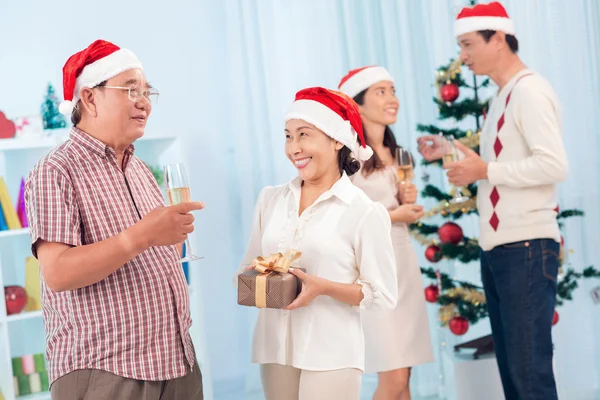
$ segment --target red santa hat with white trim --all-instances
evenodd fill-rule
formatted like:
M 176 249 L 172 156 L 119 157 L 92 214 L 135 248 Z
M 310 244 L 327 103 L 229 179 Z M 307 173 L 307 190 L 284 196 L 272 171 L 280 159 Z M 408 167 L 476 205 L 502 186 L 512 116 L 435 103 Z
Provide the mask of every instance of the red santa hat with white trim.
M 393 78 L 389 72 L 383 67 L 375 65 L 373 66 L 368 66 L 359 68 L 349 71 L 347 75 L 343 77 L 338 86 L 338 89 L 345 94 L 353 98 L 360 93 L 376 83 L 382 81 L 389 81 L 394 82 Z
M 85 87 L 92 88 L 101 83 L 125 71 L 132 69 L 143 69 L 142 65 L 134 53 L 129 50 L 120 48 L 112 43 L 102 40 L 97 40 L 84 49 L 74 54 L 68 59 L 63 68 L 63 88 L 64 100 L 59 106 L 59 111 L 65 115 L 70 115 L 78 101 L 80 90 Z
M 356 158 L 363 161 L 368 160 L 373 154 L 373 150 L 366 144 L 364 136 L 362 122 L 357 105 L 351 98 L 342 93 L 320 87 L 313 87 L 301 90 L 297 93 L 294 101 L 285 115 L 285 121 L 296 119 L 302 120 L 314 125 L 333 139 L 343 144 L 350 149 Z
M 454 32 L 456 37 L 468 33 L 483 30 L 488 30 L 501 31 L 506 34 L 515 35 L 515 29 L 514 23 L 509 17 L 504 7 L 499 2 L 494 2 L 487 4 L 478 4 L 473 7 L 464 7 L 457 17 L 454 27 Z

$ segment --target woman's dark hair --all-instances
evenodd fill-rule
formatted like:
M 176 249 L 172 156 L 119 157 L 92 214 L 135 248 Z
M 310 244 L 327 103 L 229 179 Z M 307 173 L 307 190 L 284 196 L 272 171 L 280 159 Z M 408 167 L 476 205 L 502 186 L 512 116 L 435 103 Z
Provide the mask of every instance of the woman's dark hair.
M 506 34 L 505 37 L 506 42 L 508 45 L 512 53 L 517 53 L 519 48 L 519 44 L 518 40 L 514 35 Z M 478 31 L 478 32 L 484 39 L 487 44 L 491 38 L 497 31 L 493 30 L 480 30 L 482 31 Z
M 385 168 L 385 166 L 377 154 L 374 152 L 372 157 L 363 164 L 362 171 L 365 176 L 369 175 L 376 170 Z M 390 150 L 392 157 L 395 158 L 396 150 L 400 148 L 390 127 L 386 125 L 384 133 L 383 145 Z M 364 97 L 368 89 L 365 89 L 354 97 L 354 101 L 359 105 L 364 105 Z M 368 142 L 368 133 L 363 124 L 363 129 L 365 142 Z
M 76 125 L 80 123 L 81 119 L 81 112 L 80 110 L 81 100 L 78 100 L 78 101 L 73 109 L 71 116 L 71 121 L 75 127 Z M 105 80 L 94 87 L 103 87 L 106 85 L 107 81 Z
M 349 176 L 351 176 L 357 172 L 360 168 L 360 163 L 355 159 L 351 155 L 351 150 L 347 146 L 343 146 L 341 150 L 339 150 L 338 155 L 338 164 L 340 173 L 345 172 Z

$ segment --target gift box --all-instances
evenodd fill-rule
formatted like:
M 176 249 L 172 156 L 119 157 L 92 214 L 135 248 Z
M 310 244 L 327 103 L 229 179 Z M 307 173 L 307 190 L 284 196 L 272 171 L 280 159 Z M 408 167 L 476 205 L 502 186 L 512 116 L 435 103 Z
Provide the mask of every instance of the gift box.
M 238 275 L 238 305 L 264 308 L 283 309 L 293 302 L 300 292 L 302 288 L 302 281 L 294 275 L 288 272 L 291 264 L 301 256 L 301 252 L 294 250 L 289 250 L 285 252 L 273 254 L 268 257 L 258 257 L 252 261 L 253 269 L 248 270 Z

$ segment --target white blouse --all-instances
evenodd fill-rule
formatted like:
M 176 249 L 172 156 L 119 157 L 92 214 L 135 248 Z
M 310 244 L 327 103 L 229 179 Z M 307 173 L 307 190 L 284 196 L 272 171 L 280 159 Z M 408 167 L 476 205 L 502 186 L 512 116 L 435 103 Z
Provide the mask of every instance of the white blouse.
M 292 249 L 300 250 L 303 254 L 294 266 L 306 269 L 306 273 L 337 282 L 350 284 L 357 283 L 363 287 L 364 298 L 359 307 L 352 306 L 325 295 L 315 298 L 308 306 L 291 311 L 261 308 L 254 334 L 252 363 L 272 363 L 293 366 L 300 369 L 320 371 L 348 368 L 364 369 L 364 340 L 359 309 L 394 309 L 398 297 L 396 267 L 390 232 L 391 226 L 389 214 L 381 204 L 372 201 L 344 175 L 298 217 L 301 189 L 301 179 L 297 178 L 288 184 L 274 187 L 266 187 L 261 191 L 257 204 L 249 244 L 238 273 L 251 264 L 255 257 Z

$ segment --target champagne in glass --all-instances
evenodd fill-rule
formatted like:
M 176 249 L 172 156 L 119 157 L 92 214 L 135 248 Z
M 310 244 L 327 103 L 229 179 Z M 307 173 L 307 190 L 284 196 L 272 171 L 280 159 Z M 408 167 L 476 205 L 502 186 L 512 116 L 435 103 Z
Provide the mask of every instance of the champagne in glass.
M 397 171 L 397 178 L 398 182 L 403 183 L 407 181 L 412 181 L 414 178 L 413 161 L 411 153 L 405 149 L 399 147 L 396 151 Z
M 455 139 L 453 135 L 449 135 L 446 140 L 441 136 L 442 143 L 443 155 L 442 160 L 444 165 L 447 165 L 449 163 L 454 162 L 459 160 L 459 155 L 458 150 L 455 145 Z M 457 187 L 453 198 L 448 201 L 452 204 L 456 204 L 464 202 L 470 199 L 468 197 L 463 195 L 460 188 Z M 440 132 L 440 136 L 442 135 Z
M 180 188 L 167 189 L 167 199 L 169 205 L 174 205 L 182 203 L 191 201 L 191 197 L 189 187 L 178 187 Z
M 443 163 L 444 165 L 448 164 L 452 162 L 458 161 L 458 155 L 453 153 L 451 154 L 444 154 L 443 157 Z
M 178 163 L 165 166 L 164 171 L 167 199 L 168 205 L 174 205 L 191 201 L 191 197 L 189 185 L 183 164 Z M 188 237 L 185 241 L 186 256 L 178 261 L 181 263 L 198 260 L 202 258 L 193 254 L 191 248 Z

